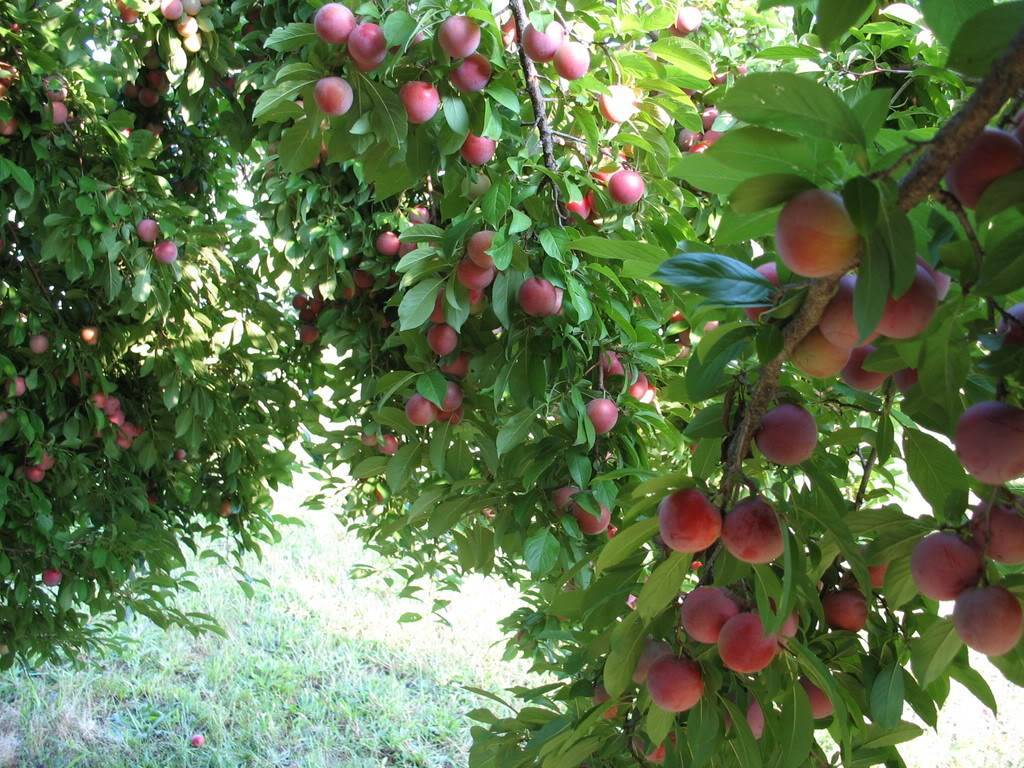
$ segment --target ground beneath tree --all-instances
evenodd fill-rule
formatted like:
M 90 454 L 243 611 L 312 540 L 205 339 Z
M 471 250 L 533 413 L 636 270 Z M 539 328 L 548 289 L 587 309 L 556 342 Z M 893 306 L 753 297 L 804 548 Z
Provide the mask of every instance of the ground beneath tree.
M 382 577 L 353 581 L 348 573 L 355 564 L 384 565 L 360 547 L 327 512 L 303 512 L 297 505 L 316 486 L 310 481 L 278 495 L 276 513 L 303 518 L 307 527 L 285 530 L 283 543 L 269 549 L 264 562 L 253 562 L 249 572 L 271 586 L 255 585 L 255 597 L 246 599 L 230 571 L 207 561 L 196 563 L 198 594 L 187 596 L 184 607 L 217 615 L 230 636 L 194 638 L 182 632 L 167 633 L 140 621 L 123 634 L 131 643 L 122 653 L 86 658 L 83 670 L 45 668 L 37 672 L 0 675 L 0 768 L 175 768 L 201 766 L 263 768 L 449 768 L 466 766 L 470 723 L 464 715 L 483 701 L 461 687 L 468 685 L 496 691 L 529 680 L 524 666 L 502 663 L 503 644 L 496 622 L 516 607 L 516 595 L 499 583 L 472 577 L 445 613 L 451 627 L 432 620 L 399 624 L 404 613 L 426 611 L 431 604 L 398 598 Z M 991 684 L 1004 709 L 997 718 L 955 682 L 936 735 L 926 736 L 902 750 L 911 768 L 1020 768 L 1024 763 L 1019 747 L 1024 741 L 1024 691 L 1011 686 L 982 658 L 972 659 Z M 202 731 L 207 743 L 201 750 L 189 747 L 189 736 Z

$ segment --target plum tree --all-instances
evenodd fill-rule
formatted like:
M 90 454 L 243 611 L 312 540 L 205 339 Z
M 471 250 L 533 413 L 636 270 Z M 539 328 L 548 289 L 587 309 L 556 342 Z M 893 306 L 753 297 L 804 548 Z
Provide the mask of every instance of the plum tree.
M 799 343 L 793 351 L 791 358 L 792 363 L 800 370 L 808 376 L 816 378 L 830 378 L 840 373 L 850 360 L 851 350 L 837 346 L 828 341 L 816 327 Z
M 442 49 L 452 58 L 465 58 L 475 53 L 480 44 L 481 38 L 481 33 L 479 25 L 467 16 L 454 15 L 445 19 L 438 28 L 437 35 L 438 42 Z
M 706 549 L 718 540 L 722 527 L 722 515 L 699 490 L 693 488 L 675 492 L 663 498 L 658 507 L 658 515 L 660 535 L 666 546 L 676 551 L 694 553 Z
M 860 246 L 860 237 L 840 197 L 829 191 L 814 189 L 800 193 L 787 202 L 779 217 L 775 233 L 776 248 L 783 263 L 794 273 L 806 277 L 822 277 L 846 271 L 855 263 Z
M 736 602 L 723 588 L 700 586 L 685 595 L 680 611 L 680 623 L 688 635 L 698 642 L 711 644 L 717 643 L 723 624 L 741 611 Z
M 611 517 L 611 513 L 609 508 L 602 504 L 599 507 L 599 513 L 596 517 L 577 503 L 573 502 L 569 506 L 569 511 L 576 520 L 581 530 L 584 534 L 591 535 L 599 534 L 607 530 L 609 526 Z
M 649 638 L 645 642 L 632 676 L 633 683 L 642 684 L 646 682 L 650 668 L 659 659 L 673 655 L 672 647 L 666 642 Z
M 612 430 L 618 421 L 619 415 L 618 407 L 614 401 L 608 398 L 596 398 L 587 403 L 586 409 L 587 417 L 593 425 L 595 432 L 600 435 L 606 434 Z
M 559 75 L 567 80 L 577 80 L 585 76 L 589 72 L 591 60 L 590 53 L 584 44 L 573 41 L 565 41 L 560 45 L 553 58 L 555 68 Z
M 314 99 L 319 109 L 325 114 L 331 116 L 340 116 L 346 114 L 352 106 L 354 96 L 351 88 L 347 81 L 340 77 L 332 76 L 319 79 L 314 88 Z
M 645 191 L 645 185 L 642 177 L 637 172 L 630 170 L 619 170 L 608 180 L 608 188 L 609 194 L 614 201 L 621 205 L 634 205 L 643 198 Z
M 810 703 L 811 714 L 814 719 L 822 719 L 833 716 L 834 711 L 834 706 L 828 696 L 816 685 L 805 676 L 801 676 L 799 681 L 805 692 Z
M 470 165 L 483 165 L 489 162 L 493 159 L 496 149 L 497 143 L 493 140 L 488 138 L 475 135 L 470 133 L 466 138 L 460 149 L 460 153 L 463 159 Z
M 973 590 L 1018 588 L 1003 569 L 1018 558 L 1012 481 L 1024 466 L 1014 434 L 1021 397 L 1017 313 L 1024 281 L 1011 266 L 1023 215 L 1012 203 L 1024 46 L 995 39 L 979 55 L 974 28 L 999 29 L 1005 4 L 938 23 L 925 2 L 854 25 L 836 3 L 741 9 L 722 0 L 661 9 L 642 3 L 559 3 L 457 4 L 386 1 L 354 7 L 286 2 L 245 8 L 180 0 L 175 19 L 85 0 L 71 14 L 19 5 L 0 66 L 2 356 L 0 396 L 0 527 L 11 564 L 0 569 L 0 665 L 90 654 L 111 616 L 141 613 L 200 632 L 207 622 L 173 610 L 174 553 L 217 546 L 243 575 L 244 552 L 275 537 L 268 489 L 286 484 L 295 459 L 277 448 L 337 426 L 315 447 L 322 502 L 405 582 L 453 587 L 466 573 L 485 572 L 524 594 L 523 606 L 504 621 L 508 658 L 520 657 L 554 681 L 511 693 L 531 705 L 481 719 L 473 732 L 472 765 L 531 762 L 538 754 L 621 768 L 645 760 L 657 764 L 716 764 L 779 762 L 781 731 L 802 709 L 801 674 L 814 715 L 831 717 L 844 748 L 806 738 L 812 723 L 796 723 L 784 757 L 793 764 L 896 763 L 909 726 L 887 721 L 867 687 L 888 677 L 890 699 L 927 722 L 972 657 L 934 652 L 934 642 L 960 631 L 928 591 L 987 606 Z M 709 689 L 691 709 L 667 713 L 639 688 L 665 660 L 696 667 Z M 183 263 L 161 268 L 154 247 L 163 240 L 188 249 Z M 79 524 L 97 508 L 131 524 L 114 531 Z M 904 514 L 905 484 L 916 486 L 935 513 Z M 992 661 L 997 674 L 1020 680 L 1017 647 Z M 992 156 L 958 164 L 994 131 L 1002 131 Z M 59 44 L 85 40 L 104 56 L 68 57 Z M 926 557 L 932 535 L 953 537 L 952 556 Z M 40 587 L 45 568 L 63 572 L 62 589 Z M 133 551 L 132 580 L 109 554 Z M 351 84 L 343 115 L 331 77 Z M 587 705 L 593 692 L 611 707 L 607 721 Z M 40 505 L 51 509 L 52 529 L 37 524 Z M 967 622 L 978 637 L 1006 639 Z
M 482 91 L 487 85 L 491 78 L 492 68 L 489 61 L 481 55 L 474 53 L 464 59 L 461 63 L 451 70 L 449 77 L 450 81 L 454 87 L 461 91 L 470 93 Z
M 819 322 L 818 329 L 827 341 L 837 347 L 851 349 L 857 346 L 862 336 L 858 328 L 854 313 L 854 296 L 857 278 L 853 275 L 844 275 L 839 282 L 837 291 L 826 307 Z M 876 339 L 879 334 L 876 329 L 864 340 L 867 345 Z

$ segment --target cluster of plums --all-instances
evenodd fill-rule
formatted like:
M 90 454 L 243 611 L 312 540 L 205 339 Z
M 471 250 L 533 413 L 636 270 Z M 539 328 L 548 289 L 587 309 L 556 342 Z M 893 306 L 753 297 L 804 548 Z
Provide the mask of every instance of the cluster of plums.
M 202 43 L 199 24 L 196 18 L 200 12 L 202 6 L 211 4 L 213 0 L 161 0 L 160 8 L 162 16 L 167 20 L 175 24 L 175 29 L 180 37 L 184 49 L 190 53 L 196 53 L 201 49 Z
M 970 536 L 967 540 L 954 531 L 942 531 L 931 534 L 918 542 L 911 554 L 911 575 L 920 593 L 929 598 L 939 601 L 954 600 L 953 621 L 957 634 L 970 648 L 990 656 L 1004 655 L 1015 647 L 1024 633 L 1024 613 L 1019 600 L 1013 593 L 1001 586 L 982 583 L 985 557 L 1002 564 L 1013 565 L 1024 564 L 1024 520 L 1020 498 L 1011 496 L 1006 502 L 982 503 L 975 508 L 970 525 Z
M 95 392 L 88 398 L 92 405 L 102 412 L 109 423 L 117 428 L 118 432 L 115 442 L 121 448 L 126 450 L 131 448 L 135 440 L 145 432 L 141 427 L 131 422 L 127 421 L 120 398 L 101 392 Z
M 178 246 L 173 240 L 160 240 L 160 230 L 158 222 L 154 219 L 146 217 L 140 220 L 136 226 L 136 233 L 142 243 L 153 244 L 153 255 L 155 260 L 164 264 L 170 264 L 176 261 L 178 257 Z
M 305 345 L 312 345 L 320 338 L 320 332 L 317 326 L 317 320 L 325 305 L 324 299 L 317 290 L 312 298 L 303 293 L 298 293 L 293 296 L 292 303 L 293 308 L 297 310 L 300 323 L 299 332 L 299 341 Z

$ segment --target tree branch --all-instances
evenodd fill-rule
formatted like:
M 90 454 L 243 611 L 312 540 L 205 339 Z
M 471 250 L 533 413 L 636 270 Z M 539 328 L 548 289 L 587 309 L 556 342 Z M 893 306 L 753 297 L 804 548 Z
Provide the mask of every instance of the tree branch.
M 544 99 L 541 93 L 538 75 L 533 63 L 526 54 L 523 42 L 528 21 L 523 0 L 509 0 L 517 33 L 517 48 L 526 87 L 533 108 L 536 125 L 540 139 L 544 165 L 552 174 L 558 170 L 554 154 L 554 139 L 544 111 Z M 557 185 L 551 184 L 560 220 L 563 218 L 561 208 L 558 204 L 558 196 Z
M 1024 84 L 1024 29 L 1020 29 L 1013 38 L 1006 52 L 995 61 L 989 73 L 982 81 L 965 105 L 945 123 L 932 140 L 926 150 L 899 184 L 899 207 L 907 212 L 933 193 L 948 168 L 966 145 L 982 132 L 1009 98 L 1015 97 Z
M 907 212 L 934 193 L 949 166 L 967 144 L 980 134 L 1009 98 L 1013 97 L 1024 85 L 1024 28 L 1013 39 L 1008 49 L 993 65 L 989 73 L 966 103 L 938 132 L 899 184 L 898 206 Z M 726 466 L 721 488 L 724 505 L 728 505 L 736 485 L 742 478 L 742 463 L 761 418 L 773 400 L 783 364 L 803 338 L 817 325 L 828 302 L 836 291 L 840 274 L 812 281 L 806 299 L 798 312 L 785 327 L 783 350 L 761 368 L 761 374 L 748 399 L 739 426 L 730 439 Z
M 877 460 L 877 445 L 872 445 L 867 460 L 864 465 L 863 475 L 856 495 L 854 509 L 859 509 L 863 504 L 872 471 Z M 882 408 L 879 420 L 880 424 L 889 417 L 893 403 L 895 386 L 891 376 L 885 384 L 886 389 Z

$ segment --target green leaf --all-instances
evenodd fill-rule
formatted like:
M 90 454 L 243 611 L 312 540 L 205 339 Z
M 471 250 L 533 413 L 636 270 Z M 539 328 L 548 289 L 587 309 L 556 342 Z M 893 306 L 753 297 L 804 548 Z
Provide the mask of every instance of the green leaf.
M 824 138 L 840 142 L 864 145 L 866 141 L 862 126 L 852 111 L 841 98 L 826 87 L 805 76 L 789 73 L 777 72 L 773 73 L 752 73 L 739 79 L 721 102 L 721 108 L 742 121 L 818 139 Z
M 316 43 L 319 39 L 312 23 L 291 23 L 283 27 L 277 28 L 268 36 L 264 44 L 265 47 L 283 53 L 294 51 L 306 45 Z
M 389 13 L 382 24 L 381 29 L 389 46 L 398 46 L 404 48 L 415 33 L 418 25 L 416 19 L 405 11 L 396 9 Z
M 975 207 L 975 217 L 978 222 L 983 222 L 992 218 L 1006 209 L 1024 204 L 1024 170 L 998 178 L 987 187 Z
M 464 103 L 461 99 L 455 96 L 447 96 L 443 101 L 443 111 L 447 123 L 454 133 L 464 137 L 469 133 L 469 115 Z
M 398 493 L 410 479 L 413 468 L 418 465 L 421 447 L 418 443 L 403 445 L 394 456 L 390 458 L 386 471 L 386 479 L 391 492 Z
M 644 721 L 644 730 L 654 744 L 659 744 L 663 742 L 672 728 L 675 722 L 675 713 L 663 709 L 652 702 Z
M 290 80 L 262 93 L 256 103 L 252 118 L 254 123 L 258 125 L 264 122 L 280 122 L 302 114 L 302 110 L 294 103 L 301 91 L 316 84 L 315 78 L 306 80 Z
M 707 54 L 692 42 L 668 35 L 663 35 L 647 49 L 654 56 L 673 65 L 673 83 L 682 88 L 705 88 L 713 73 Z
M 380 475 L 384 473 L 387 467 L 390 458 L 386 456 L 371 456 L 362 460 L 351 469 L 351 475 L 355 478 L 364 479 Z
M 874 0 L 819 0 L 816 13 L 817 21 L 815 29 L 824 48 L 830 47 L 833 42 L 840 40 L 844 37 L 851 27 L 866 18 L 875 5 Z
M 507 452 L 523 442 L 527 437 L 536 420 L 536 414 L 534 410 L 528 408 L 509 418 L 499 430 L 496 441 L 496 449 L 499 456 Z
M 863 250 L 854 293 L 854 315 L 861 338 L 867 338 L 878 326 L 890 295 L 891 285 L 891 268 L 887 249 L 881 246 L 880 238 L 875 234 L 867 240 L 866 246 Z
M 641 546 L 655 535 L 659 527 L 657 518 L 652 518 L 635 523 L 622 531 L 604 545 L 598 557 L 595 568 L 599 572 L 615 566 L 630 556 Z
M 992 0 L 957 0 L 951 3 L 947 0 L 920 0 L 920 4 L 924 17 L 925 23 L 930 27 L 938 41 L 948 47 L 953 41 L 960 29 L 967 20 L 982 11 L 992 6 Z
M 985 242 L 985 256 L 978 280 L 973 287 L 972 292 L 984 296 L 1001 296 L 1015 291 L 1024 286 L 1024 259 L 1019 258 L 1024 246 L 1024 230 L 1016 227 L 1010 234 L 992 243 Z
M 766 278 L 749 265 L 727 256 L 709 253 L 694 253 L 684 252 L 665 261 L 654 275 L 654 279 L 662 283 L 697 293 L 712 303 L 724 306 L 747 307 L 762 307 L 771 304 L 775 288 Z
M 916 638 L 911 641 L 911 663 L 915 676 L 925 688 L 938 678 L 946 669 L 963 646 L 963 642 L 956 633 L 952 620 L 937 617 L 933 623 Z
M 871 688 L 869 700 L 869 709 L 872 720 L 880 726 L 887 728 L 895 727 L 900 721 L 903 709 L 904 699 L 903 668 L 894 663 L 889 665 L 877 674 Z
M 278 148 L 278 152 L 284 167 L 292 173 L 298 173 L 311 167 L 319 156 L 322 140 L 318 124 L 311 124 L 305 117 L 296 122 L 282 133 Z
M 973 15 L 963 23 L 951 44 L 946 66 L 968 77 L 983 77 L 988 74 L 994 62 L 1003 55 L 1010 43 L 1024 23 L 1024 2 L 1017 1 L 999 4 Z
M 438 291 L 444 283 L 444 278 L 438 277 L 431 277 L 422 281 L 406 292 L 399 306 L 399 314 L 400 328 L 404 331 L 418 328 L 427 322 L 435 304 Z
M 524 558 L 527 566 L 534 576 L 541 576 L 549 572 L 557 562 L 560 546 L 558 540 L 547 528 L 537 531 L 526 539 L 524 546 Z
M 797 768 L 804 764 L 812 745 L 814 724 L 809 699 L 803 685 L 792 683 L 785 687 L 779 701 L 781 713 L 777 737 L 780 757 L 778 768 Z
M 928 503 L 938 512 L 943 509 L 949 497 L 957 491 L 966 491 L 969 486 L 967 475 L 952 449 L 927 433 L 912 429 L 905 429 L 903 443 L 908 473 L 915 486 Z
M 649 620 L 660 614 L 675 598 L 679 594 L 683 580 L 690 568 L 692 557 L 689 553 L 674 552 L 657 567 L 645 583 L 637 599 L 636 608 L 637 612 L 642 618 Z
M 729 203 L 734 210 L 740 213 L 752 213 L 780 205 L 801 192 L 816 187 L 813 183 L 800 176 L 788 174 L 772 174 L 749 179 L 736 186 L 729 198 Z
M 725 741 L 725 748 L 732 759 L 726 764 L 750 768 L 760 768 L 763 764 L 758 747 L 745 716 L 734 703 L 720 694 L 718 699 L 728 712 L 733 724 L 732 728 L 734 732 L 733 736 Z
M 624 277 L 643 279 L 653 274 L 667 257 L 666 251 L 659 246 L 637 241 L 621 240 L 592 236 L 588 236 L 569 242 L 567 247 L 571 250 L 579 251 L 603 259 L 619 260 L 623 262 L 622 273 Z
M 877 227 L 880 213 L 881 197 L 878 187 L 874 182 L 862 176 L 858 176 L 847 181 L 842 190 L 843 202 L 852 220 L 862 235 L 868 235 Z
M 507 180 L 500 178 L 494 182 L 481 201 L 481 208 L 485 220 L 496 228 L 508 211 L 511 204 L 512 196 L 511 187 Z
M 632 612 L 612 631 L 611 647 L 603 672 L 603 679 L 606 690 L 612 698 L 619 698 L 629 685 L 644 644 L 645 632 L 645 624 L 638 613 Z
M 435 405 L 441 407 L 447 393 L 447 381 L 443 375 L 437 371 L 433 371 L 418 376 L 416 383 L 416 388 L 417 392 Z

